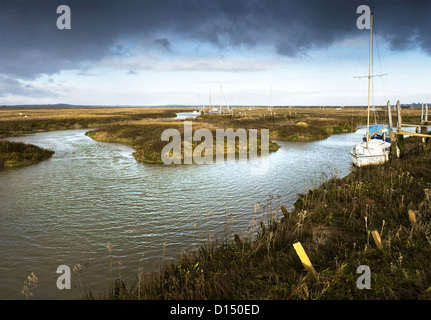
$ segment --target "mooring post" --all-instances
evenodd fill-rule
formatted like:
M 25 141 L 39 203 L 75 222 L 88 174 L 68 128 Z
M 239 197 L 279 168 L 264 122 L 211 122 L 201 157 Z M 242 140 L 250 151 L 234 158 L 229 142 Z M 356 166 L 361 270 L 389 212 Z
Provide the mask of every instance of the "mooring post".
M 426 125 L 428 124 L 428 104 L 425 104 L 425 112 L 424 125 Z M 426 139 L 425 137 L 425 148 L 428 149 L 429 147 L 429 140 L 431 140 L 427 137 Z M 426 126 L 424 128 L 424 133 L 427 134 L 428 134 L 428 127 Z
M 421 124 L 423 120 L 424 122 L 424 104 L 422 104 L 421 107 L 421 117 L 420 119 L 421 121 L 420 120 Z
M 428 132 L 428 128 L 426 127 L 428 119 L 428 105 L 426 104 L 422 104 L 422 108 L 421 119 L 420 123 L 421 125 L 420 133 L 425 134 L 429 133 Z M 429 139 L 424 137 L 422 137 L 421 140 L 422 140 L 422 144 L 424 151 L 426 151 L 428 146 Z
M 397 154 L 396 150 L 397 146 L 397 140 L 396 135 L 393 131 L 393 127 L 392 118 L 390 101 L 388 101 L 387 104 L 388 113 L 389 125 L 389 136 L 391 140 L 391 157 L 389 158 L 393 159 L 397 158 Z
M 402 121 L 401 110 L 400 101 L 398 100 L 396 105 L 397 111 L 397 132 L 399 132 L 401 131 Z M 402 134 L 400 134 L 397 138 L 397 142 L 399 150 L 400 150 L 400 157 L 402 157 L 403 156 L 405 151 L 404 138 Z

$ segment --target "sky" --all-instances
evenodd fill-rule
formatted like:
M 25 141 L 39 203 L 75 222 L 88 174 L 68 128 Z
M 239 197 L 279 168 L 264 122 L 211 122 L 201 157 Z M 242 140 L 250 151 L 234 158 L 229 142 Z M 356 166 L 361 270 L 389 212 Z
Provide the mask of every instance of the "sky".
M 0 0 L 0 105 L 53 104 L 136 106 L 169 105 L 209 105 L 221 105 L 326 106 L 331 105 L 344 106 L 367 105 L 367 78 L 354 78 L 368 75 L 369 30 L 357 28 L 357 19 L 362 15 L 356 11 L 359 5 L 368 5 L 374 11 L 373 74 L 388 74 L 372 79 L 372 104 L 383 105 L 389 100 L 394 105 L 398 99 L 402 104 L 431 102 L 431 1 L 379 0 L 370 1 L 340 0 L 135 0 L 66 0 L 62 1 Z M 59 5 L 67 5 L 70 9 L 70 29 L 58 29 L 57 22 L 64 12 L 56 13 Z

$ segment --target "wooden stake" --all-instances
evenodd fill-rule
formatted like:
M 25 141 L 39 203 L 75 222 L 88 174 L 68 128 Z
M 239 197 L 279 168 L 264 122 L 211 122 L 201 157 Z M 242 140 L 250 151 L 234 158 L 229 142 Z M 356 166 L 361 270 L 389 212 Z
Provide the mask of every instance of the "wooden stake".
M 428 104 L 425 104 L 425 115 L 424 119 L 425 117 L 424 123 L 425 125 L 428 121 Z M 426 149 L 428 149 L 429 145 L 429 138 L 425 138 L 424 144 Z M 424 131 L 425 134 L 429 133 L 428 132 L 428 127 L 426 127 Z
M 380 236 L 377 230 L 373 230 L 371 233 L 376 244 L 378 248 L 378 249 L 382 250 L 383 248 L 383 247 Z
M 399 133 L 401 132 L 402 123 L 401 108 L 400 101 L 398 100 L 396 105 L 397 111 L 397 132 L 399 135 L 397 138 L 398 146 L 398 147 L 400 151 L 400 155 L 401 157 L 404 156 L 405 149 L 404 142 L 404 138 L 402 134 L 400 134 Z
M 422 104 L 421 107 L 421 119 L 420 117 L 421 122 L 424 121 L 424 104 Z
M 302 263 L 307 270 L 313 274 L 316 279 L 318 278 L 318 274 L 312 265 L 311 261 L 309 260 L 308 256 L 305 251 L 300 242 L 296 242 L 298 243 L 293 244 L 293 246 Z
M 397 158 L 397 140 L 396 136 L 393 131 L 393 127 L 392 118 L 391 108 L 390 101 L 388 101 L 387 104 L 388 115 L 389 123 L 389 136 L 391 140 L 391 159 L 393 159 Z
M 416 224 L 416 220 L 415 213 L 413 210 L 409 209 L 408 211 L 409 219 L 412 225 L 415 225 Z
M 402 126 L 402 122 L 401 109 L 400 101 L 398 100 L 396 105 L 397 113 L 397 131 L 400 131 Z

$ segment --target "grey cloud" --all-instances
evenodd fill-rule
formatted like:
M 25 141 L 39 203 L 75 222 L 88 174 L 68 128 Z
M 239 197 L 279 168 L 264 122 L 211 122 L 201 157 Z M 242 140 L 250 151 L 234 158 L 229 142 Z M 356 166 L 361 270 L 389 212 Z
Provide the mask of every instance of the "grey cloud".
M 52 74 L 64 69 L 78 69 L 112 55 L 122 56 L 130 53 L 129 49 L 116 43 L 120 39 L 155 39 L 146 43 L 172 53 L 171 41 L 176 37 L 214 46 L 221 50 L 227 47 L 248 47 L 251 51 L 255 45 L 267 46 L 280 55 L 293 56 L 305 54 L 311 49 L 328 47 L 335 42 L 358 34 L 356 7 L 361 4 L 375 5 L 376 28 L 389 42 L 392 49 L 397 50 L 419 48 L 431 55 L 431 1 L 375 0 L 366 3 L 362 1 L 324 0 L 214 0 L 210 1 L 180 0 L 132 0 L 128 1 L 100 0 L 89 1 L 79 0 L 67 0 L 71 10 L 72 30 L 57 30 L 56 25 L 58 1 L 42 1 L 6 0 L 0 2 L 0 73 L 28 80 L 42 74 Z M 161 35 L 169 34 L 169 40 Z
M 14 95 L 25 96 L 38 97 L 57 96 L 56 94 L 48 90 L 37 88 L 29 84 L 25 84 L 16 79 L 14 79 L 7 77 L 0 77 L 0 97 L 3 97 L 7 95 Z
M 166 52 L 172 53 L 173 52 L 171 46 L 171 44 L 169 40 L 165 38 L 160 38 L 153 41 L 153 42 L 160 47 Z

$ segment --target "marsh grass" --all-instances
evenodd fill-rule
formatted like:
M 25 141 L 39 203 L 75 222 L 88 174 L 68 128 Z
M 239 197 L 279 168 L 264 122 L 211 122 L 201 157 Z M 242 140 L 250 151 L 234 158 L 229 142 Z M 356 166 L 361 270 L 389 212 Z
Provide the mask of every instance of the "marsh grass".
M 172 108 L 147 108 L 105 107 L 25 107 L 21 108 L 11 107 L 0 107 L 0 137 L 5 137 L 25 133 L 31 133 L 43 131 L 89 128 L 93 128 L 110 123 L 118 123 L 134 121 L 140 121 L 146 119 L 152 119 L 174 117 L 177 110 Z
M 236 234 L 223 240 L 213 238 L 194 250 L 182 254 L 180 259 L 162 264 L 156 272 L 144 273 L 140 271 L 137 281 L 127 286 L 127 290 L 117 298 L 132 299 L 380 299 L 431 299 L 431 266 L 429 259 L 431 252 L 431 204 L 430 200 L 431 178 L 431 159 L 429 153 L 419 152 L 410 153 L 403 158 L 383 165 L 356 169 L 345 178 L 333 177 L 301 195 L 290 210 L 281 206 L 281 216 L 277 217 L 269 224 L 262 218 L 258 224 L 256 217 L 259 210 L 266 211 L 266 216 L 271 215 L 270 197 L 265 208 L 256 206 L 251 212 L 252 224 L 258 225 L 258 232 L 253 237 L 248 232 L 241 236 Z M 307 273 L 292 247 L 297 241 L 301 242 L 318 274 L 317 279 Z M 357 269 L 361 265 L 368 265 L 371 270 L 371 289 L 360 290 L 356 287 Z M 372 230 L 378 231 L 382 241 L 382 248 L 378 249 L 370 236 Z M 409 210 L 415 214 L 415 224 L 409 217 Z M 414 139 L 406 141 L 419 147 Z
M 81 293 L 81 296 L 84 296 L 84 291 L 82 282 L 81 278 L 81 274 L 83 270 L 82 266 L 81 264 L 77 264 L 73 267 L 72 271 L 77 273 L 78 275 L 79 285 Z
M 339 111 L 334 108 L 280 108 L 268 115 L 266 108 L 258 108 L 250 110 L 243 108 L 235 108 L 232 114 L 203 114 L 193 120 L 193 130 L 202 129 L 209 129 L 215 138 L 215 129 L 245 129 L 248 135 L 249 129 L 269 129 L 270 135 L 269 152 L 278 150 L 279 146 L 274 140 L 291 141 L 312 141 L 326 138 L 331 134 L 351 132 L 355 131 L 358 125 L 364 124 L 366 112 L 360 108 Z M 99 129 L 87 132 L 88 136 L 98 141 L 122 143 L 131 146 L 137 150 L 133 155 L 137 161 L 149 163 L 161 163 L 161 151 L 168 142 L 161 141 L 162 132 L 167 129 L 177 129 L 181 134 L 184 143 L 184 129 L 182 120 L 155 119 L 143 118 L 142 121 L 113 121 L 105 125 L 99 125 Z M 417 117 L 418 110 L 411 110 L 402 116 L 406 123 Z M 260 153 L 260 135 L 258 135 L 257 148 Z M 237 139 L 235 154 L 239 153 L 239 144 Z M 200 142 L 193 141 L 192 146 L 193 150 Z M 181 159 L 184 159 L 184 145 L 182 145 L 182 152 Z M 216 155 L 215 142 L 214 144 L 213 154 Z
M 165 141 L 161 141 L 161 137 L 163 132 L 168 129 L 176 129 L 181 135 L 181 160 L 184 160 L 184 123 L 179 121 L 148 121 L 148 122 L 131 125 L 129 124 L 115 124 L 104 126 L 99 129 L 87 132 L 86 135 L 98 141 L 109 142 L 113 142 L 126 144 L 136 149 L 133 155 L 136 160 L 147 163 L 162 163 L 161 155 L 163 148 L 169 143 Z M 193 131 L 200 129 L 207 129 L 211 131 L 213 138 L 213 150 L 214 162 L 217 151 L 216 148 L 216 129 L 221 127 L 217 127 L 211 124 L 199 122 L 193 124 Z M 279 145 L 271 140 L 269 143 L 269 152 L 278 150 Z M 261 152 L 260 132 L 257 136 L 257 154 Z M 239 155 L 239 139 L 235 140 L 235 154 Z M 193 140 L 192 145 L 193 152 L 200 142 Z M 224 150 L 226 158 L 227 152 L 227 145 L 225 142 Z M 204 149 L 201 155 L 205 155 Z M 247 144 L 247 151 L 249 151 L 249 147 Z M 248 136 L 248 128 L 246 131 Z
M 268 196 L 267 203 L 251 211 L 252 219 L 249 228 L 242 234 L 233 233 L 236 212 L 226 214 L 225 230 L 229 232 L 222 238 L 210 233 L 211 213 L 207 212 L 207 226 L 196 225 L 196 233 L 204 233 L 205 227 L 208 235 L 207 241 L 188 252 L 183 252 L 179 260 L 164 260 L 166 246 L 162 247 L 161 263 L 156 272 L 145 272 L 140 264 L 137 269 L 135 282 L 126 283 L 121 263 L 118 263 L 118 278 L 114 277 L 113 264 L 115 260 L 112 249 L 108 247 L 110 275 L 108 294 L 102 294 L 101 299 L 431 299 L 431 265 L 428 260 L 431 253 L 431 160 L 428 151 L 423 149 L 416 139 L 405 139 L 406 157 L 380 166 L 359 169 L 342 179 L 334 177 L 300 195 L 293 207 L 288 209 Z M 366 119 L 364 110 L 348 110 L 338 113 L 334 110 L 310 108 L 284 108 L 269 116 L 261 109 L 239 115 L 209 115 L 195 119 L 201 128 L 271 128 L 271 139 L 292 140 L 306 140 L 323 138 L 329 134 L 353 130 Z M 149 116 L 111 115 L 78 117 L 76 122 L 74 112 L 65 118 L 54 120 L 53 115 L 29 120 L 2 117 L 0 135 L 64 128 L 91 127 L 95 124 L 102 129 L 88 133 L 97 140 L 119 142 L 136 146 L 146 145 L 148 152 L 137 156 L 152 159 L 159 155 L 161 132 L 166 128 L 182 128 L 182 123 L 177 121 L 169 122 L 154 120 Z M 299 240 L 302 244 L 319 275 L 316 280 L 306 272 L 291 245 Z M 357 267 L 364 264 L 371 268 L 371 290 L 356 289 Z M 370 236 L 371 230 L 378 230 L 382 241 L 382 250 L 378 249 Z M 403 110 L 403 120 L 417 119 L 417 110 Z M 26 283 L 23 292 L 28 299 L 34 292 L 34 281 Z M 80 288 L 86 290 L 85 298 L 95 298 L 94 294 L 83 286 L 79 275 Z M 415 212 L 415 223 L 411 223 L 409 212 Z M 266 220 L 258 217 L 259 212 L 266 213 Z M 280 218 L 276 215 L 280 208 L 282 213 Z M 307 126 L 295 124 L 303 121 Z
M 24 282 L 24 285 L 22 290 L 22 294 L 25 295 L 27 301 L 29 298 L 34 296 L 36 289 L 38 285 L 38 278 L 35 273 L 31 272 L 31 273 Z
M 27 144 L 19 142 L 13 142 L 5 140 L 0 140 L 0 168 L 11 167 L 20 167 L 36 163 L 44 160 L 50 157 L 54 154 L 54 151 L 42 148 L 31 144 Z

